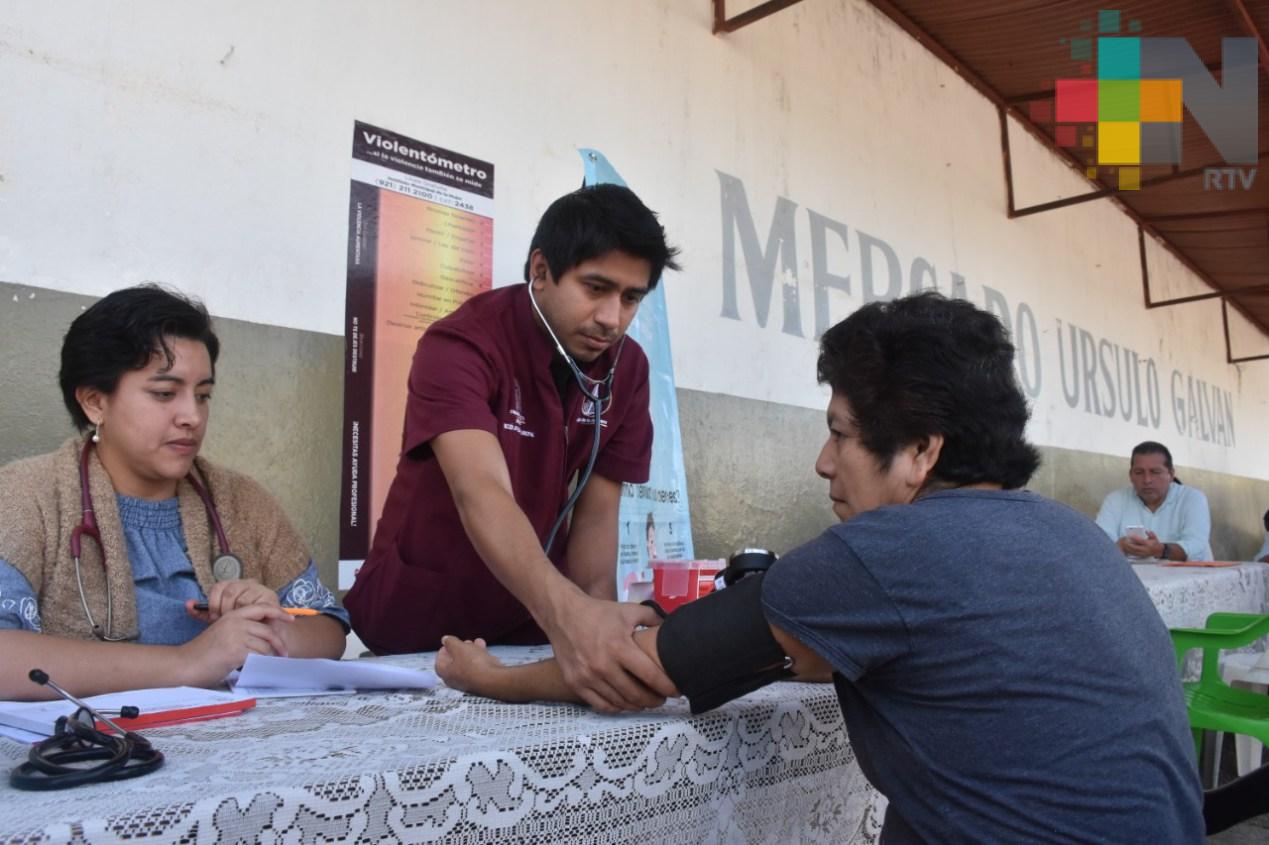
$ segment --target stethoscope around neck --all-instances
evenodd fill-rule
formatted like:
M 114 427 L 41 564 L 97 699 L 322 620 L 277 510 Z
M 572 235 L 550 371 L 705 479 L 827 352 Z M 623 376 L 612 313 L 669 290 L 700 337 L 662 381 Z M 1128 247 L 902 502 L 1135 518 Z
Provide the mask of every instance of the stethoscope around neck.
M 81 521 L 71 532 L 70 549 L 74 561 L 77 587 L 84 612 L 93 634 L 97 639 L 108 642 L 137 640 L 140 632 L 121 636 L 113 635 L 113 603 L 107 566 L 107 555 L 96 518 L 90 489 L 89 464 L 92 441 L 88 439 L 82 450 L 79 463 L 82 514 Z M 219 515 L 210 493 L 192 471 L 185 477 L 203 502 L 216 537 L 220 553 L 212 563 L 212 574 L 216 581 L 232 580 L 242 578 L 243 566 L 242 560 L 232 553 Z M 95 620 L 91 612 L 83 584 L 81 564 L 82 538 L 86 536 L 92 538 L 98 546 L 101 555 L 106 597 L 106 623 L 104 629 Z
M 543 545 L 544 551 L 548 556 L 560 526 L 571 511 L 591 476 L 598 454 L 603 423 L 602 414 L 613 402 L 613 380 L 627 336 L 622 335 L 607 375 L 600 380 L 585 374 L 566 350 L 538 305 L 533 290 L 532 279 L 527 284 L 529 298 L 533 308 L 554 344 L 556 349 L 571 371 L 582 395 L 591 403 L 594 410 L 594 432 L 590 454 L 586 465 L 579 477 L 572 493 L 558 514 Z

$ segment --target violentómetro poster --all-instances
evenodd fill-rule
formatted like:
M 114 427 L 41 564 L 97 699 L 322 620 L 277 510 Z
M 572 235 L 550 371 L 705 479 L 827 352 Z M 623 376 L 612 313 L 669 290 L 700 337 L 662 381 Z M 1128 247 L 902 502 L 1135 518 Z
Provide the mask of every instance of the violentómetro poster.
M 347 268 L 345 380 L 339 588 L 348 589 L 369 548 L 396 466 L 402 440 L 408 371 L 418 339 L 431 323 L 446 315 L 471 296 L 492 287 L 494 168 L 491 164 L 357 121 L 353 136 Z

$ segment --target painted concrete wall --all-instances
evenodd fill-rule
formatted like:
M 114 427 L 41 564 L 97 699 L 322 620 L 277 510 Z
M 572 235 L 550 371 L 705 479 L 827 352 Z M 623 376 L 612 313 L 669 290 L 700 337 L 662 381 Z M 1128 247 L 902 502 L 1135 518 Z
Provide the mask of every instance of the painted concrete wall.
M 344 343 L 341 337 L 215 317 L 215 327 L 222 344 L 204 456 L 251 475 L 275 495 L 309 545 L 327 584 L 336 584 L 339 465 L 338 445 L 342 431 L 341 392 Z M 8 361 L 21 361 L 21 365 L 0 368 L 0 464 L 52 450 L 75 432 L 57 384 L 61 339 L 72 320 L 97 298 L 22 285 L 0 283 L 0 333 Z
M 741 547 L 756 544 L 784 552 L 831 525 L 835 519 L 828 504 L 826 482 L 814 475 L 813 464 L 826 434 L 823 412 L 680 389 L 678 394 L 686 451 L 694 458 L 687 462 L 688 486 L 693 505 L 692 522 L 697 554 L 706 557 L 724 556 Z M 1262 544 L 1261 516 L 1269 505 L 1269 482 L 1212 472 L 1177 464 L 1178 477 L 1208 494 L 1213 518 L 1212 546 L 1217 559 L 1248 559 Z M 1093 518 L 1108 491 L 1127 484 L 1128 454 L 1113 456 L 1042 445 L 1042 464 L 1027 488 L 1068 504 Z
M 328 565 L 333 566 L 350 138 L 355 118 L 496 163 L 495 277 L 514 282 L 539 209 L 582 179 L 576 148 L 599 148 L 656 210 L 682 249 L 686 270 L 665 280 L 699 554 L 719 554 L 752 539 L 783 549 L 826 524 L 822 484 L 810 474 L 825 396 L 813 378 L 816 333 L 865 301 L 933 285 L 1006 315 L 1020 346 L 1019 373 L 1035 408 L 1031 432 L 1047 458 L 1036 487 L 1090 512 L 1107 488 L 1122 483 L 1124 454 L 1140 439 L 1162 439 L 1217 509 L 1216 554 L 1248 553 L 1269 495 L 1269 365 L 1225 365 L 1218 307 L 1210 303 L 1147 312 L 1142 308 L 1135 227 L 1109 201 L 1012 221 L 1006 218 L 996 110 L 863 0 L 809 0 L 729 37 L 712 36 L 708 0 L 594 3 L 587 0 L 269 3 L 79 2 L 5 5 L 0 20 L 0 107 L 9 129 L 0 134 L 0 279 L 5 286 L 0 459 L 49 448 L 65 433 L 50 370 L 67 309 L 122 285 L 156 279 L 203 297 L 228 340 L 209 453 L 257 474 L 277 493 Z M 1081 179 L 1014 127 L 1018 202 L 1025 205 L 1085 190 Z M 1158 297 L 1196 291 L 1198 281 L 1153 243 L 1148 250 Z M 1236 354 L 1263 351 L 1269 339 L 1235 319 Z

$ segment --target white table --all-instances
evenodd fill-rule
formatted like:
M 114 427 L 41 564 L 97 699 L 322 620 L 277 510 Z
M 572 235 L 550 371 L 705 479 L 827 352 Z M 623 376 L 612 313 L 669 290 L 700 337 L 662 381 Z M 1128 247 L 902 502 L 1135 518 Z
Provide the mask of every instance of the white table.
M 1269 563 L 1243 563 L 1227 567 L 1197 567 L 1167 566 L 1156 563 L 1136 563 L 1132 568 L 1144 585 L 1168 628 L 1187 627 L 1204 628 L 1208 614 L 1219 612 L 1269 613 Z
M 828 684 L 778 683 L 702 716 L 691 718 L 683 701 L 643 714 L 607 717 L 571 705 L 503 704 L 441 688 L 431 693 L 390 693 L 266 700 L 242 716 L 145 732 L 169 760 L 162 770 L 135 780 L 50 793 L 24 793 L 0 784 L 0 842 L 207 843 L 370 841 L 472 843 L 536 842 L 567 843 L 867 843 L 877 841 L 886 803 L 861 774 L 849 744 L 834 689 Z M 14 741 L 0 738 L 0 766 L 6 775 L 28 750 Z M 398 664 L 430 668 L 432 654 L 384 658 Z M 542 649 L 494 649 L 522 660 L 542 653 Z
M 54 793 L 22 793 L 0 783 L 0 842 L 152 843 L 180 840 L 196 843 L 355 841 L 441 842 L 663 843 L 870 843 L 878 839 L 886 801 L 868 784 L 854 759 L 832 685 L 777 683 L 700 717 L 690 717 L 681 700 L 649 713 L 609 718 L 572 705 L 509 705 L 448 691 L 265 700 L 243 716 L 146 732 L 169 759 L 163 770 L 136 780 Z M 1200 626 L 1216 610 L 1265 612 L 1269 565 L 1249 564 L 1219 569 L 1134 566 L 1168 626 Z M 6 772 L 25 756 L 26 746 L 0 738 L 0 767 Z M 430 668 L 431 654 L 384 658 L 398 664 Z M 545 649 L 494 649 L 506 659 L 533 659 Z

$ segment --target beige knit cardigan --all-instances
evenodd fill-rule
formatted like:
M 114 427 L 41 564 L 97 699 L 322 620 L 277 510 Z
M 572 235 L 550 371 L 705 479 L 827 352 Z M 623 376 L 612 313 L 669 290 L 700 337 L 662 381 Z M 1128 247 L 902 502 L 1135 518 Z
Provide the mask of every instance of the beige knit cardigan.
M 70 544 L 71 532 L 82 520 L 79 460 L 86 439 L 72 436 L 56 452 L 18 461 L 0 468 L 0 557 L 25 575 L 37 597 L 43 633 L 70 638 L 91 639 L 92 633 L 81 604 Z M 232 552 L 244 561 L 244 578 L 255 579 L 276 591 L 302 573 L 309 563 L 309 552 L 278 504 L 259 484 L 243 474 L 217 467 L 197 457 L 194 470 L 204 482 L 218 511 Z M 101 548 L 89 537 L 82 540 L 82 575 L 89 606 L 98 625 L 105 625 L 107 588 L 114 600 L 113 634 L 131 634 L 137 631 L 135 592 L 115 495 L 111 482 L 94 449 L 89 460 L 89 486 L 108 566 L 103 570 Z M 190 563 L 204 594 L 212 588 L 211 562 L 220 552 L 204 503 L 187 480 L 180 481 L 177 492 L 183 534 Z

